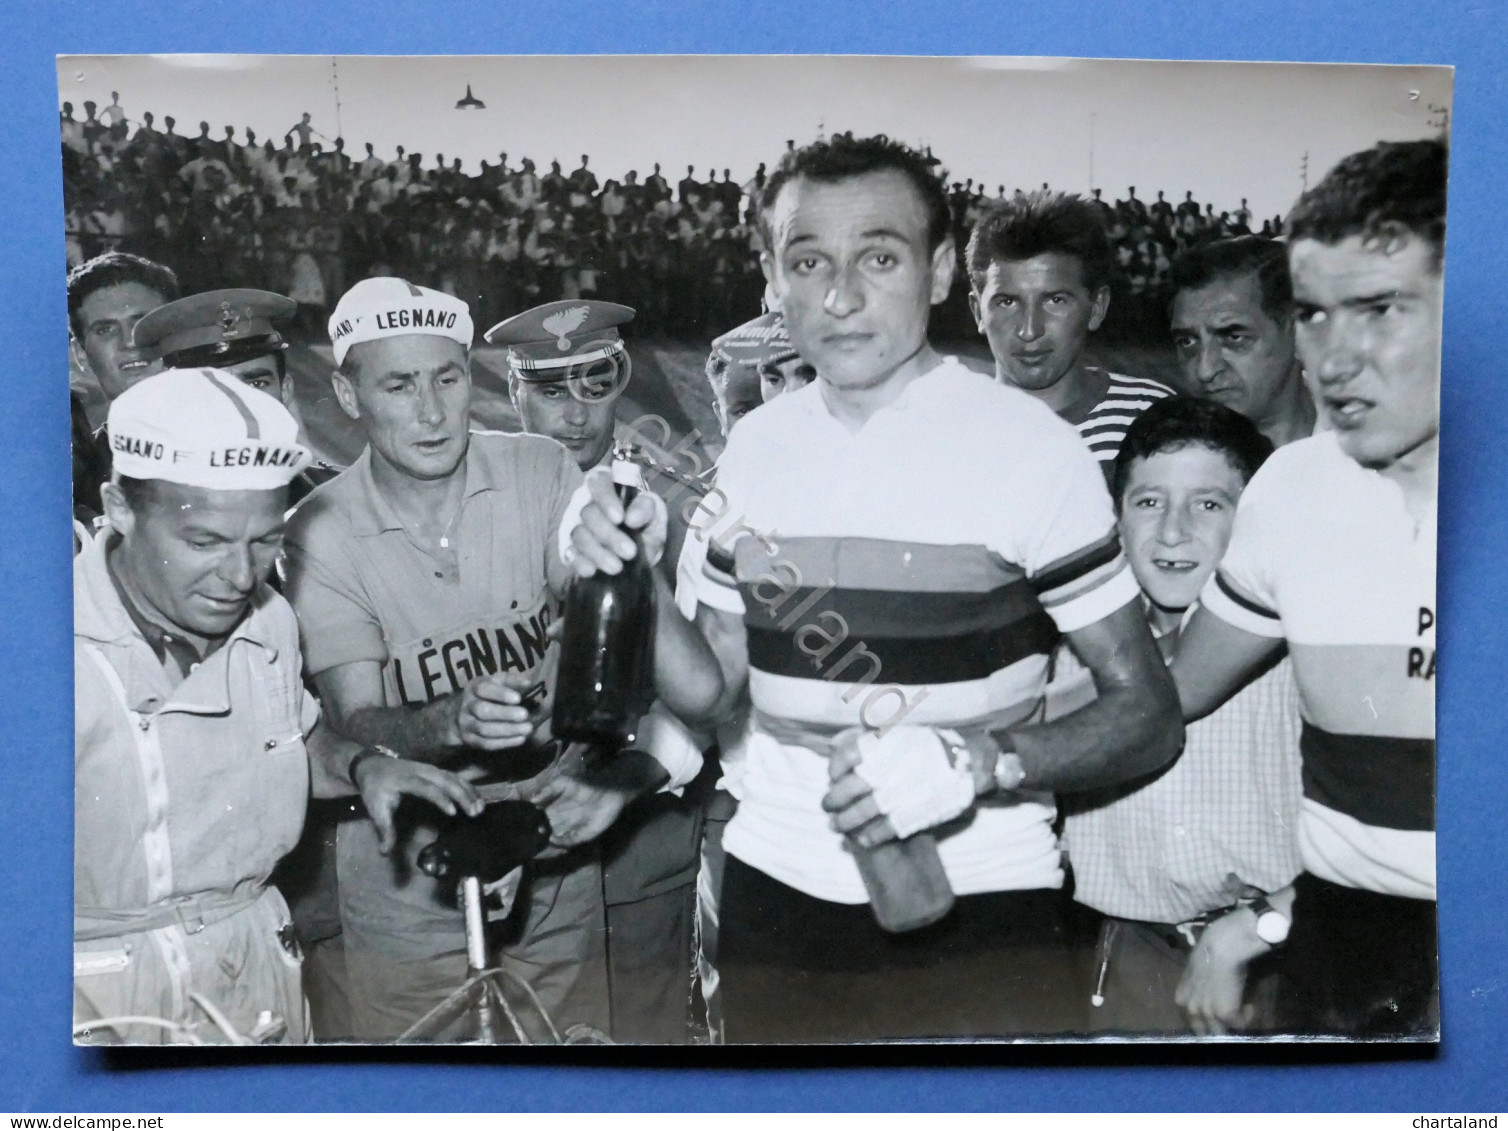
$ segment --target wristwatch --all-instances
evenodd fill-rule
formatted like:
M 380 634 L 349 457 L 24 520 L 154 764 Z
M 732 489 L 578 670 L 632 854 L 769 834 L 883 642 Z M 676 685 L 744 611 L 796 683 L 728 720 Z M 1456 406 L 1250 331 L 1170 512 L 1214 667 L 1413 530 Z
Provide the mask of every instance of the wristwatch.
M 1013 792 L 1021 788 L 1027 776 L 1024 764 L 1014 749 L 1007 748 L 991 735 L 997 747 L 997 756 L 994 771 L 994 779 L 997 790 L 1002 793 Z
M 1264 942 L 1275 947 L 1283 944 L 1289 936 L 1292 924 L 1291 918 L 1271 904 L 1266 894 L 1261 894 L 1248 904 L 1256 917 L 1256 929 L 1258 937 Z
M 359 785 L 356 781 L 356 771 L 358 766 L 368 758 L 381 756 L 393 759 L 401 759 L 401 754 L 381 744 L 375 744 L 361 748 L 348 763 L 346 770 L 347 779 L 351 784 L 359 789 Z
M 971 757 L 970 743 L 981 744 L 994 754 L 992 777 L 995 791 L 1004 793 L 1013 792 L 1021 787 L 1026 777 L 1026 772 L 1019 756 L 991 732 L 982 731 L 968 740 L 956 731 L 944 729 L 937 732 L 947 748 L 951 759 Z

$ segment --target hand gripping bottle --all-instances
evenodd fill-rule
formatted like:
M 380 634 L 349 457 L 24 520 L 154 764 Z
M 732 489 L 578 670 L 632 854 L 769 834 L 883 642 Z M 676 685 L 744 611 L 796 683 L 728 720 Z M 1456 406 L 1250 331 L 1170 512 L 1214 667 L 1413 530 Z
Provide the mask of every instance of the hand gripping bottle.
M 872 912 L 880 926 L 887 931 L 898 933 L 919 929 L 943 918 L 954 906 L 955 896 L 941 861 L 936 836 L 928 831 L 920 831 L 904 839 L 890 841 L 873 848 L 862 847 L 853 837 L 845 837 L 845 846 L 854 858 L 869 897 Z M 832 764 L 835 775 L 839 763 L 835 760 Z M 853 741 L 851 736 L 839 741 Z
M 611 753 L 632 743 L 641 717 L 653 701 L 655 598 L 652 568 L 639 541 L 639 551 L 616 576 L 598 572 L 587 578 L 575 578 L 566 599 L 561 647 L 552 720 L 553 736 L 563 742 L 588 743 L 602 753 Z M 615 460 L 612 465 L 614 487 L 625 510 L 644 487 L 638 466 L 625 460 Z

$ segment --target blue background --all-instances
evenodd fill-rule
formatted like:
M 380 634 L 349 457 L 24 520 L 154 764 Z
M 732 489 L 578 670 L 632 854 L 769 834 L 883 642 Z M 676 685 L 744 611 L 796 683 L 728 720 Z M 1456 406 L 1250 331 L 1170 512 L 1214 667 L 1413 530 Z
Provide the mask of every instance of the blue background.
M 1508 551 L 1508 465 L 1497 450 L 1508 398 L 1503 379 L 1504 172 L 1508 167 L 1504 66 L 1508 8 L 1496 0 L 1274 0 L 1227 6 L 1178 0 L 935 3 L 924 0 L 788 0 L 661 3 L 643 12 L 620 0 L 493 2 L 126 0 L 59 5 L 8 0 L 0 81 L 0 189 L 6 237 L 0 276 L 0 352 L 5 410 L 0 422 L 0 666 L 6 677 L 0 703 L 0 1047 L 0 1110 L 153 1111 L 196 1109 L 806 1108 L 1463 1110 L 1503 1108 L 1508 985 L 1505 934 L 1505 797 L 1502 556 Z M 508 1061 L 304 1056 L 231 1067 L 227 1059 L 106 1058 L 70 1047 L 71 677 L 69 663 L 69 476 L 62 229 L 54 54 L 221 51 L 306 53 L 805 52 L 1052 55 L 1454 64 L 1456 68 L 1444 363 L 1439 820 L 1444 1042 L 1437 1057 L 1257 1056 L 1243 1050 L 1106 1055 L 962 1049 L 901 1053 L 796 1054 L 780 1062 L 691 1050 L 680 1058 L 698 1070 L 659 1068 L 654 1054 L 609 1053 L 611 1068 L 542 1055 Z

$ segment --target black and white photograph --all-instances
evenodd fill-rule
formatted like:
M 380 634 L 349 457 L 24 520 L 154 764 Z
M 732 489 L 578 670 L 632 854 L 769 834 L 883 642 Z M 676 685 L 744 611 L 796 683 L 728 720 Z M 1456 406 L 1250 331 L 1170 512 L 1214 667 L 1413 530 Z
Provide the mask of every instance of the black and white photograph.
M 1436 907 L 1435 610 L 1441 347 L 1452 68 L 1434 66 L 883 56 L 368 56 L 223 55 L 58 56 L 72 430 L 75 727 L 73 1041 L 82 1045 L 646 1045 L 715 1046 L 911 1043 L 1438 1043 L 1441 1025 Z

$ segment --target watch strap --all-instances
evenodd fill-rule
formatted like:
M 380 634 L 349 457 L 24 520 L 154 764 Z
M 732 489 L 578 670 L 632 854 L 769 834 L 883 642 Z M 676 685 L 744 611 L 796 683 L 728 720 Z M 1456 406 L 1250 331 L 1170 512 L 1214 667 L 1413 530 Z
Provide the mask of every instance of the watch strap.
M 379 744 L 374 744 L 363 747 L 355 754 L 347 765 L 346 772 L 347 780 L 356 787 L 356 772 L 360 764 L 371 757 L 384 757 L 394 759 L 402 758 L 399 753 L 386 746 Z

